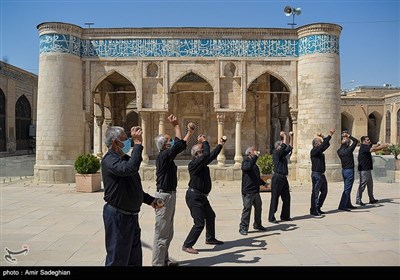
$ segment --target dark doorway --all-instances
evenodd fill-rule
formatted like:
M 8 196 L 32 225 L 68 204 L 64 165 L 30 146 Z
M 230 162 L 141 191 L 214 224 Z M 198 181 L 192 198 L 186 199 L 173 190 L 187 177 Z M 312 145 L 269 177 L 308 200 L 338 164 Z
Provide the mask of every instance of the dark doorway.
M 27 98 L 23 95 L 17 100 L 15 108 L 16 135 L 16 150 L 29 150 L 29 127 L 31 123 L 31 107 L 29 102 Z

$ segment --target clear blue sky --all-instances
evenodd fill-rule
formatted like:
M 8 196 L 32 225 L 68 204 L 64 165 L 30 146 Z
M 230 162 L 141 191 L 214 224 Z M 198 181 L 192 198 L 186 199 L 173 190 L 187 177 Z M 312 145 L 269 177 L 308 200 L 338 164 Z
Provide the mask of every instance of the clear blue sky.
M 291 28 L 287 23 L 292 22 L 292 17 L 286 17 L 283 12 L 284 6 L 300 7 L 302 11 L 301 15 L 295 17 L 295 23 L 299 26 L 317 22 L 336 23 L 343 27 L 340 42 L 341 68 L 341 87 L 350 88 L 357 86 L 381 86 L 386 83 L 400 87 L 400 0 L 374 0 L 370 1 L 344 0 L 312 0 L 304 1 L 262 0 L 220 1 L 216 0 L 194 1 L 161 1 L 143 0 L 139 1 L 129 0 L 122 1 L 76 0 L 63 1 L 59 0 L 40 1 L 36 0 L 0 0 L 0 59 L 33 73 L 38 74 L 39 40 L 36 26 L 43 22 L 65 22 L 85 27 L 84 23 L 89 22 L 96 23 L 91 28 L 146 27 L 256 27 Z

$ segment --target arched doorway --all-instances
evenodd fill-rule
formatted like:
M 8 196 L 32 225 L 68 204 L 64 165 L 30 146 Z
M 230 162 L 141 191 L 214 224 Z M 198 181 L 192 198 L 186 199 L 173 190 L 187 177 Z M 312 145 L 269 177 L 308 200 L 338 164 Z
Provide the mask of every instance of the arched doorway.
M 217 138 L 216 115 L 213 109 L 213 88 L 205 79 L 198 74 L 191 71 L 182 77 L 171 87 L 169 99 L 168 114 L 172 113 L 177 116 L 180 124 L 181 125 L 182 135 L 185 135 L 187 123 L 192 122 L 196 124 L 196 134 L 205 133 L 211 145 L 217 142 Z M 193 136 L 187 144 L 187 148 L 176 158 L 183 159 L 187 159 L 191 158 L 190 152 L 193 145 L 197 143 L 197 135 Z M 173 131 L 170 125 L 165 125 L 166 133 L 173 135 Z
M 91 145 L 96 153 L 105 151 L 107 149 L 103 145 L 102 140 L 107 127 L 108 126 L 122 126 L 128 134 L 130 133 L 130 128 L 134 125 L 138 125 L 137 107 L 136 100 L 136 90 L 133 84 L 124 76 L 115 70 L 111 70 L 98 84 L 93 92 L 94 96 L 94 115 L 96 128 L 91 128 Z M 129 116 L 133 113 L 136 117 Z
M 288 133 L 292 128 L 292 124 L 289 109 L 289 102 L 290 92 L 284 82 L 277 77 L 268 73 L 264 73 L 252 82 L 247 90 L 246 107 L 246 113 L 244 114 L 243 129 L 247 129 L 253 137 L 242 139 L 242 150 L 255 144 L 262 152 L 272 153 L 274 142 L 280 139 L 279 135 L 282 130 Z
M 381 116 L 376 112 L 372 112 L 368 117 L 368 135 L 371 141 L 371 143 L 377 143 L 379 140 L 380 131 L 381 123 Z
M 29 149 L 29 127 L 31 123 L 31 107 L 29 101 L 23 94 L 17 101 L 15 107 L 15 116 L 16 138 L 16 150 L 25 150 Z
M 352 134 L 352 130 L 353 124 L 354 119 L 353 116 L 352 116 L 346 112 L 342 112 L 341 117 L 341 131 L 348 131 L 349 134 Z
M 6 104 L 5 100 L 6 101 L 4 92 L 0 89 L 0 152 L 2 151 L 6 151 Z

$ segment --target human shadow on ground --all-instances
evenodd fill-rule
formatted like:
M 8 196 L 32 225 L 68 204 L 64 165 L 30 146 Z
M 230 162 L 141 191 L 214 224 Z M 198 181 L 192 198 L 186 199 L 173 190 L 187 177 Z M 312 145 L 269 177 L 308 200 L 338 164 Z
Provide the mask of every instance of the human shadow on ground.
M 225 251 L 229 250 L 233 248 L 244 247 L 248 247 L 250 248 L 245 248 L 232 252 L 228 252 L 213 256 L 202 257 L 191 260 L 180 261 L 179 264 L 181 266 L 211 266 L 224 263 L 241 264 L 253 264 L 258 262 L 262 258 L 253 256 L 252 259 L 240 259 L 246 257 L 246 254 L 242 254 L 245 252 L 248 252 L 260 250 L 267 250 L 267 243 L 264 237 L 275 235 L 279 235 L 279 233 L 272 233 L 270 234 L 263 234 L 255 236 L 243 238 L 231 241 L 227 241 L 223 244 L 210 247 L 210 249 L 198 249 L 199 253 L 204 252 L 212 252 Z

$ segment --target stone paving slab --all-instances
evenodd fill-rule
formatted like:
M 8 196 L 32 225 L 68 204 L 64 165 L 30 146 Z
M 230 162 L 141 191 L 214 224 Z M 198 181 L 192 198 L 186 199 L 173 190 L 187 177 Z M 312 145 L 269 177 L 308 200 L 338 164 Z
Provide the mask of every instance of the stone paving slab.
M 171 260 L 179 261 L 181 266 L 353 266 L 400 266 L 400 184 L 375 182 L 375 194 L 380 203 L 373 205 L 368 204 L 350 212 L 343 212 L 337 210 L 343 186 L 341 182 L 329 182 L 329 193 L 323 208 L 327 214 L 322 218 L 316 218 L 308 214 L 311 191 L 310 185 L 291 182 L 291 214 L 293 221 L 271 224 L 267 220 L 271 193 L 261 193 L 263 204 L 262 220 L 268 231 L 261 232 L 250 229 L 248 236 L 242 236 L 238 232 L 242 206 L 240 191 L 240 182 L 215 181 L 209 199 L 216 214 L 216 237 L 226 242 L 222 246 L 205 245 L 205 230 L 194 247 L 199 250 L 199 255 L 192 255 L 182 251 L 181 247 L 193 223 L 184 198 L 188 182 L 179 182 L 174 226 L 175 232 L 169 251 Z M 16 256 L 17 264 L 9 264 L 1 255 L 0 266 L 104 266 L 105 256 L 103 220 L 102 222 L 103 191 L 92 193 L 76 193 L 74 184 L 36 184 L 30 177 L 0 184 L 1 204 L 1 252 L 5 253 L 5 248 L 16 251 L 20 250 L 24 244 L 29 246 L 29 254 Z M 142 230 L 143 262 L 144 266 L 151 266 L 151 261 L 155 219 L 153 208 L 143 204 L 140 215 L 140 222 Z M 155 182 L 144 181 L 143 186 L 146 191 L 153 195 L 155 191 Z M 281 205 L 281 200 L 275 217 L 279 220 Z M 353 202 L 355 196 L 356 182 L 352 194 Z M 254 217 L 252 212 L 251 221 Z

